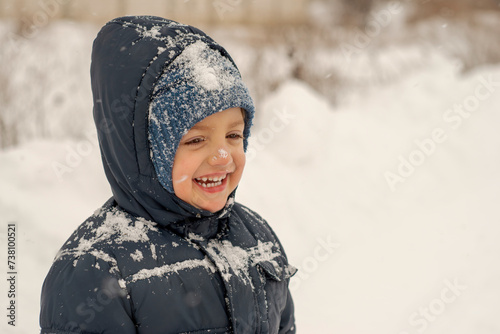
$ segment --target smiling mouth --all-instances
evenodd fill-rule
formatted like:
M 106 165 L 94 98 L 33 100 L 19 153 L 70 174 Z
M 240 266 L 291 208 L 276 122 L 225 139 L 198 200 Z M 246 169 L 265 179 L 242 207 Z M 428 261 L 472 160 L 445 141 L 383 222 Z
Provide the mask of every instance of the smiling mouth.
M 225 174 L 225 175 L 217 177 L 210 177 L 194 178 L 194 181 L 199 185 L 204 188 L 212 188 L 220 186 L 224 183 L 228 174 Z

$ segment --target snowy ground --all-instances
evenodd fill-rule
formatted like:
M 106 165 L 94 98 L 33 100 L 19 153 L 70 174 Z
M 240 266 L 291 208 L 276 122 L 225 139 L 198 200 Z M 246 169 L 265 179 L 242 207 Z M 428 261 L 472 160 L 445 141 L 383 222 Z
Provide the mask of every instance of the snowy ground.
M 291 280 L 299 333 L 390 334 L 438 333 L 443 334 L 500 333 L 498 314 L 500 307 L 500 215 L 496 204 L 500 196 L 500 112 L 500 66 L 479 68 L 465 75 L 460 75 L 455 60 L 440 55 L 437 50 L 419 56 L 420 65 L 393 82 L 352 91 L 335 108 L 303 82 L 288 80 L 263 101 L 257 129 L 253 133 L 246 172 L 236 198 L 266 217 L 281 238 L 290 259 L 301 271 Z M 35 333 L 38 329 L 39 294 L 43 280 L 58 249 L 73 230 L 110 196 L 94 135 L 90 133 L 81 140 L 36 140 L 0 153 L 0 182 L 1 242 L 5 246 L 7 222 L 16 222 L 18 231 L 18 310 L 16 328 L 8 327 L 5 315 L 0 325 L 1 333 Z M 387 52 L 388 61 L 412 53 L 409 46 Z M 3 278 L 1 288 L 1 304 L 5 313 L 7 285 Z M 1 260 L 6 273 L 6 250 L 2 245 Z M 54 166 L 68 168 L 56 172 Z

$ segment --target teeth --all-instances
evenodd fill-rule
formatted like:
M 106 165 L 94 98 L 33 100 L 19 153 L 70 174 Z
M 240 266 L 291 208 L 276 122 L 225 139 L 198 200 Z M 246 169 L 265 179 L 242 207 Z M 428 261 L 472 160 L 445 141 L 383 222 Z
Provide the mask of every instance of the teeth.
M 223 180 L 227 177 L 227 173 L 226 175 L 218 177 L 209 177 L 195 178 L 196 182 L 201 186 L 205 188 L 208 188 L 220 186 L 222 184 L 222 180 Z M 206 183 L 207 181 L 211 181 L 210 183 Z
M 223 175 L 225 176 L 221 176 L 218 178 L 214 178 L 214 181 L 221 181 L 226 178 L 227 175 Z
M 219 182 L 209 183 L 196 182 L 200 185 L 205 188 L 209 188 L 219 186 L 222 184 L 222 181 L 217 181 Z
M 208 181 L 212 181 L 216 182 L 224 180 L 227 176 L 228 175 L 223 175 L 225 176 L 215 177 L 210 177 L 194 178 L 198 181 L 202 181 L 204 182 Z

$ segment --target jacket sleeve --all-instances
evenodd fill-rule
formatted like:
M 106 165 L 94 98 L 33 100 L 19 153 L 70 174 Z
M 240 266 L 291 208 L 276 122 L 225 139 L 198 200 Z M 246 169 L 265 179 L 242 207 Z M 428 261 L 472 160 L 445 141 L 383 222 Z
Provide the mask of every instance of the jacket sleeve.
M 287 302 L 285 308 L 282 313 L 280 325 L 279 334 L 295 334 L 296 332 L 294 312 L 294 306 L 290 291 L 288 289 L 287 298 Z
M 136 327 L 132 319 L 132 310 L 127 291 L 122 288 L 123 284 L 117 268 L 108 262 L 98 259 L 88 253 L 77 258 L 59 259 L 54 262 L 46 278 L 42 288 L 40 322 L 41 334 L 104 333 L 109 334 L 113 333 L 128 334 L 136 333 Z

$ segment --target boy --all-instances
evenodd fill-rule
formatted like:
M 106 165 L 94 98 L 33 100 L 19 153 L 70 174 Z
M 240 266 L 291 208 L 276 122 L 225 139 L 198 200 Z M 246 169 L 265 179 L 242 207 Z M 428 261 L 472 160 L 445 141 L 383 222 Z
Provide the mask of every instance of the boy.
M 226 51 L 198 29 L 157 17 L 120 17 L 105 24 L 94 42 L 91 69 L 95 119 L 105 171 L 114 195 L 75 231 L 58 253 L 42 289 L 40 324 L 42 333 L 272 333 L 295 333 L 293 304 L 288 288 L 288 280 L 297 270 L 289 265 L 282 247 L 272 230 L 260 216 L 233 200 L 245 163 L 245 153 L 254 111 L 253 103 L 234 63 Z

